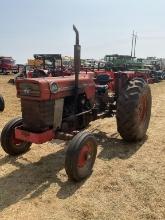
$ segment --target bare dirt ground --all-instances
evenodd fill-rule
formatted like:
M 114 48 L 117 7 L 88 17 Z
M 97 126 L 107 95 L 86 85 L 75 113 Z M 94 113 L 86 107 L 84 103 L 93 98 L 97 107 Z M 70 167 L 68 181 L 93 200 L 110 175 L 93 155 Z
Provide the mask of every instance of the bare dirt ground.
M 64 170 L 64 163 L 65 153 L 63 149 L 65 143 L 61 141 L 56 141 L 38 146 L 33 144 L 30 151 L 23 155 L 16 157 L 9 156 L 0 148 L 0 220 L 18 220 L 22 219 L 33 220 L 56 219 L 60 220 L 67 219 L 96 219 L 100 220 L 105 219 L 127 220 L 142 219 L 165 219 L 165 81 L 158 84 L 151 85 L 153 98 L 152 116 L 146 139 L 140 143 L 130 144 L 123 142 L 116 131 L 116 123 L 114 118 L 98 120 L 92 123 L 89 129 L 97 133 L 98 140 L 99 144 L 98 153 L 93 173 L 86 181 L 76 184 L 69 181 L 68 180 Z M 15 95 L 16 91 L 14 86 L 7 83 L 9 76 L 0 76 L 0 94 L 3 94 L 6 102 L 6 107 L 4 112 L 0 114 L 0 131 L 11 118 L 21 115 L 20 110 L 20 104 Z

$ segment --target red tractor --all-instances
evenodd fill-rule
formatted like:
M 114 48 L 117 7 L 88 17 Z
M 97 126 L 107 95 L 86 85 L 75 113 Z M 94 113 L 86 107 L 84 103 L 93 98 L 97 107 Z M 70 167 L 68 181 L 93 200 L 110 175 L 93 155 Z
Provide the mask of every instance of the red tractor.
M 52 76 L 52 77 L 65 76 L 71 75 L 71 71 L 70 71 L 63 66 L 63 63 L 61 54 L 34 54 L 34 61 L 41 63 L 37 66 L 31 71 L 27 72 L 27 78 L 36 78 Z
M 85 178 L 91 174 L 97 153 L 97 146 L 95 136 L 91 133 L 82 130 L 89 125 L 90 122 L 99 118 L 116 116 L 118 131 L 124 140 L 131 142 L 140 140 L 144 138 L 149 124 L 151 111 L 151 94 L 149 85 L 144 80 L 139 78 L 129 79 L 126 74 L 116 73 L 113 79 L 105 73 L 99 74 L 95 80 L 93 78 L 93 73 L 80 71 L 80 52 L 81 48 L 79 44 L 79 33 L 75 26 L 73 26 L 76 36 L 76 43 L 74 47 L 74 75 L 69 76 L 23 79 L 16 80 L 17 96 L 21 101 L 22 117 L 13 119 L 6 124 L 2 131 L 1 138 L 1 145 L 5 152 L 11 155 L 15 155 L 27 152 L 32 143 L 41 144 L 56 138 L 60 139 L 72 139 L 67 149 L 65 163 L 65 169 L 69 178 L 75 181 L 79 181 Z M 111 92 L 108 85 L 113 80 L 115 80 L 115 92 Z

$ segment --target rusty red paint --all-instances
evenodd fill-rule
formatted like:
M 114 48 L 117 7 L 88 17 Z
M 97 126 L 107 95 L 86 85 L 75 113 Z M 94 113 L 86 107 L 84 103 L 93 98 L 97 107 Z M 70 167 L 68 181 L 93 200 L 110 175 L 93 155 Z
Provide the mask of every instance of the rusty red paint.
M 87 145 L 83 146 L 83 147 L 80 151 L 80 153 L 78 157 L 78 161 L 77 165 L 80 169 L 81 168 L 85 165 L 89 158 L 88 157 L 90 156 L 91 150 L 92 152 L 91 146 Z
M 36 133 L 23 130 L 21 127 L 17 127 L 16 129 L 15 127 L 15 138 L 19 140 L 25 141 L 37 144 L 41 144 L 51 140 L 55 138 L 55 134 L 53 130 L 53 129 L 48 130 L 40 133 Z
M 14 145 L 18 145 L 22 143 L 23 141 L 16 138 L 15 136 L 14 129 L 11 136 L 11 141 Z
M 74 95 L 75 81 L 75 77 L 73 74 L 72 76 L 54 77 L 37 78 L 19 79 L 16 82 L 17 93 L 17 97 L 25 99 L 36 100 L 49 100 L 61 98 L 68 96 Z M 90 99 L 94 97 L 95 95 L 95 84 L 92 77 L 93 73 L 90 73 L 86 74 L 85 72 L 81 72 L 80 76 L 79 77 L 79 89 L 81 92 L 81 94 L 83 90 L 86 94 L 88 99 Z M 39 97 L 25 96 L 20 95 L 20 83 L 30 83 L 39 84 L 40 92 L 41 92 Z M 51 93 L 49 87 L 51 83 L 56 83 L 58 87 L 58 91 L 54 94 Z

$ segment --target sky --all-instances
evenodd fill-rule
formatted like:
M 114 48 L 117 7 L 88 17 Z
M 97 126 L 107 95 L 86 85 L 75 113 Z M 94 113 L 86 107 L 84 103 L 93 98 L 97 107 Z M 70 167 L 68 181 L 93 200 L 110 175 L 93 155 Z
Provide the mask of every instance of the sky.
M 113 54 L 115 53 L 129 55 L 131 52 L 131 36 L 134 29 L 138 36 L 137 42 L 136 53 L 136 57 L 145 57 L 150 56 L 165 57 L 165 0 L 57 0 L 0 0 L 0 19 L 1 23 L 0 28 L 0 56 L 12 56 L 16 61 L 16 63 L 25 63 L 28 58 L 32 58 L 34 53 L 61 53 L 62 55 L 73 56 L 73 46 L 75 42 L 75 36 L 71 26 L 75 24 L 80 32 L 81 58 L 102 58 L 107 54 Z

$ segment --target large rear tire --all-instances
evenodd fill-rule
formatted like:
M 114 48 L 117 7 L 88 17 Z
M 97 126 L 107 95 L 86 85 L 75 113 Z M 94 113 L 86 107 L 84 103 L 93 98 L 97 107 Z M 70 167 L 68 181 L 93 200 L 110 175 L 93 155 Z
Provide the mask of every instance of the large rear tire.
M 97 146 L 95 137 L 90 133 L 88 132 L 81 132 L 75 136 L 71 141 L 67 150 L 65 162 L 65 169 L 67 174 L 70 179 L 76 181 L 80 181 L 85 178 L 89 176 L 92 172 L 92 169 L 96 158 L 97 150 Z
M 4 111 L 5 106 L 5 102 L 2 96 L 0 94 L 0 110 L 1 112 Z
M 150 118 L 151 114 L 151 110 L 152 100 L 150 88 L 148 84 L 142 79 L 138 78 L 137 78 L 130 80 L 126 86 L 121 92 L 117 101 L 117 112 L 116 116 L 117 120 L 117 125 L 118 131 L 124 140 L 129 141 L 138 141 L 144 138 L 149 125 Z
M 1 145 L 5 152 L 10 155 L 18 155 L 24 153 L 30 149 L 31 143 L 24 141 L 19 140 L 15 138 L 15 128 L 22 125 L 22 118 L 15 118 L 8 122 L 3 129 L 1 135 Z

